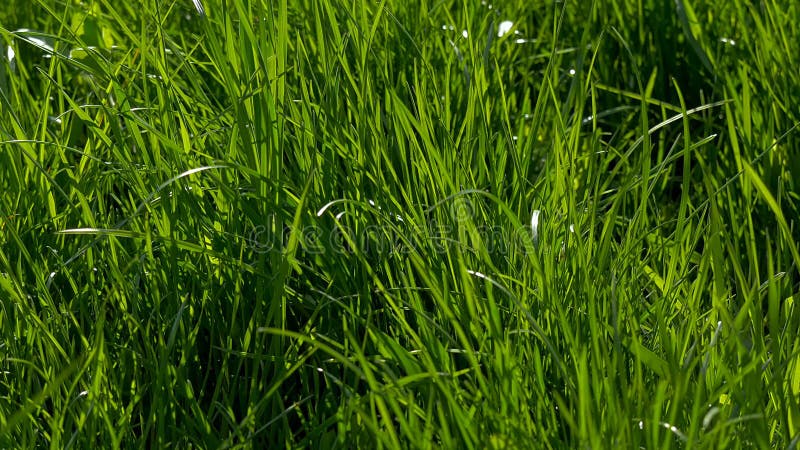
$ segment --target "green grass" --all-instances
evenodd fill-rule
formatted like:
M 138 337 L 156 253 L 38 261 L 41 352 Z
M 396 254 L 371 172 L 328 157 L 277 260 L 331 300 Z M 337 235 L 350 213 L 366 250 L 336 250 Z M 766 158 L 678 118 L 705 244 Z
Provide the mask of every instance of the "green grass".
M 204 17 L 188 1 L 158 0 L 108 1 L 12 0 L 0 16 L 0 448 L 649 448 L 795 448 L 800 440 L 800 312 L 800 183 L 800 4 L 793 2 L 612 0 L 548 2 L 268 0 L 203 0 Z M 504 19 L 515 24 L 503 37 L 496 32 Z

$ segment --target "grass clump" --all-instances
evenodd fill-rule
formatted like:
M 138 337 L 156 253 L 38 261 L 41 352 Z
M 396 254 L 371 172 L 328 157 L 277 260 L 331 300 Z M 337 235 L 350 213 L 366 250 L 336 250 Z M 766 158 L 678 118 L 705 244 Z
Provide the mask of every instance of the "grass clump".
M 721 6 L 709 1 L 479 2 L 275 0 L 91 2 L 16 0 L 0 16 L 0 447 L 231 448 L 291 447 L 446 448 L 753 448 L 797 446 L 800 426 L 800 364 L 798 352 L 800 173 L 798 145 L 800 8 L 793 3 L 733 1 Z

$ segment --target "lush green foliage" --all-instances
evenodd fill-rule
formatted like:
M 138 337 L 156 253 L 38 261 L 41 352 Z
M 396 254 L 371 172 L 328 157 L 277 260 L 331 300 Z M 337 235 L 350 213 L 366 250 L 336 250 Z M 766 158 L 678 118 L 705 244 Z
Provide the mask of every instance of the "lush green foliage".
M 0 17 L 0 447 L 247 448 L 280 447 L 347 448 L 785 448 L 800 440 L 799 296 L 800 182 L 800 3 L 784 1 L 641 0 L 465 2 L 454 1 L 202 0 L 203 16 L 188 1 L 12 0 Z

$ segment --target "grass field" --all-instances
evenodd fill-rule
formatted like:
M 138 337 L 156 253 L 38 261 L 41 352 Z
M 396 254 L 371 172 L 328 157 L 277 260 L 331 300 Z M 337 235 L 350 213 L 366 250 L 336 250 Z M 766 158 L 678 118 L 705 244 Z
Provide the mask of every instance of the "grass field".
M 417 448 L 421 449 L 796 448 L 800 437 L 800 236 L 800 3 L 787 1 L 633 0 L 558 1 L 242 0 L 12 0 L 0 9 L 0 448 Z

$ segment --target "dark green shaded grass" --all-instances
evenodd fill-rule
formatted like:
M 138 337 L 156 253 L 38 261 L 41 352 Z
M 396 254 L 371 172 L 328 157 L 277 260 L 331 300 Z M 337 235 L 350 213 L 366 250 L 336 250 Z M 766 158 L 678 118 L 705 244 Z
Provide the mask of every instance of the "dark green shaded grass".
M 0 14 L 3 56 L 0 60 L 0 447 L 240 448 L 283 447 L 332 448 L 754 448 L 795 446 L 800 425 L 797 300 L 800 287 L 797 128 L 799 8 L 776 3 L 632 2 L 479 4 L 303 1 L 204 3 L 204 17 L 187 4 L 149 1 L 84 5 L 43 1 L 18 2 Z M 510 34 L 496 35 L 502 20 L 515 22 Z

